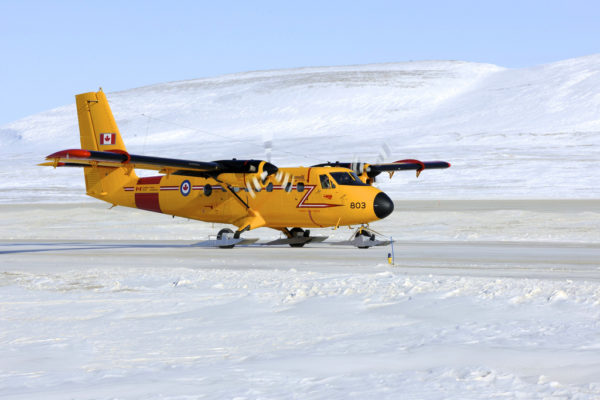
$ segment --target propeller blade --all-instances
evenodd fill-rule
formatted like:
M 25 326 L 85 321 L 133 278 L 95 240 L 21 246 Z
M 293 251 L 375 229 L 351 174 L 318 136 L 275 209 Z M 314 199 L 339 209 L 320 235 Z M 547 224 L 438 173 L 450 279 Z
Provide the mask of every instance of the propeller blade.
M 379 152 L 379 154 L 376 160 L 377 160 L 377 164 L 381 163 L 388 159 L 391 155 L 392 154 L 391 149 L 387 143 L 383 143 Z
M 251 183 L 249 182 L 247 182 L 246 185 L 248 192 L 253 199 L 254 197 L 255 199 L 256 195 L 253 190 L 251 186 Z
M 268 173 L 267 171 L 263 171 L 260 176 L 262 184 L 263 182 L 263 185 L 266 181 L 267 175 L 268 177 Z
M 256 176 L 254 178 L 253 176 L 252 182 L 254 185 L 255 190 L 258 192 L 261 190 L 261 187 L 259 182 Z
M 286 186 L 288 182 L 290 177 L 288 173 L 287 172 L 284 176 L 283 183 L 282 181 L 282 185 L 285 189 L 285 185 Z

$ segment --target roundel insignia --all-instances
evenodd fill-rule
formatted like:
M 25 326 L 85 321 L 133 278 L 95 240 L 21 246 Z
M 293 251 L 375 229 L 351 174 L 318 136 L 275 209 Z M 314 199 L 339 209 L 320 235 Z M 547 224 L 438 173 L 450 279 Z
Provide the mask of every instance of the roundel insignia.
M 180 187 L 180 191 L 183 196 L 188 196 L 191 190 L 191 185 L 189 181 L 188 180 L 184 180 L 181 184 Z

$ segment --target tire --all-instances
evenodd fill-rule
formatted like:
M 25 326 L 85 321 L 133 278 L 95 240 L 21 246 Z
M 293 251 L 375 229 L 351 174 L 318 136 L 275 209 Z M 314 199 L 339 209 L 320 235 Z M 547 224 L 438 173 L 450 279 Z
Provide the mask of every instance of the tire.
M 306 237 L 305 232 L 302 228 L 295 227 L 290 230 L 291 238 L 300 237 Z M 295 244 L 289 243 L 290 247 L 292 247 L 299 248 L 304 246 L 306 242 L 301 242 L 303 243 L 293 243 Z
M 217 236 L 217 240 L 220 240 L 226 238 L 234 238 L 234 233 L 231 229 L 227 228 L 223 228 L 218 232 Z M 235 245 L 227 245 L 225 246 L 219 246 L 219 248 L 225 249 L 229 249 L 234 248 Z

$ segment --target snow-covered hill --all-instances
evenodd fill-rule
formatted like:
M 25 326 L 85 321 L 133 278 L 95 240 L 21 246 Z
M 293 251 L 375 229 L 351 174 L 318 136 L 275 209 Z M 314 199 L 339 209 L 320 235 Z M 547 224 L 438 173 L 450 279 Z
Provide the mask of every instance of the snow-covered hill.
M 160 84 L 107 94 L 129 152 L 206 160 L 235 157 L 264 158 L 263 141 L 274 139 L 273 162 L 282 166 L 358 158 L 365 161 L 374 160 L 384 141 L 394 150 L 390 160 L 405 158 L 440 159 L 452 162 L 453 168 L 443 171 L 429 171 L 416 180 L 412 174 L 396 175 L 393 182 L 381 181 L 380 186 L 396 198 L 599 198 L 600 194 L 596 169 L 600 154 L 600 54 L 524 69 L 505 69 L 494 65 L 452 61 L 436 61 L 250 72 L 203 79 Z M 34 201 L 54 201 L 57 189 L 63 193 L 82 193 L 83 182 L 78 171 L 53 171 L 34 167 L 46 154 L 60 149 L 79 147 L 76 112 L 73 104 L 22 119 L 0 127 L 0 142 L 3 167 L 0 200 L 5 202 L 28 198 Z M 16 163 L 19 169 L 6 172 Z M 50 186 L 39 187 L 41 179 Z

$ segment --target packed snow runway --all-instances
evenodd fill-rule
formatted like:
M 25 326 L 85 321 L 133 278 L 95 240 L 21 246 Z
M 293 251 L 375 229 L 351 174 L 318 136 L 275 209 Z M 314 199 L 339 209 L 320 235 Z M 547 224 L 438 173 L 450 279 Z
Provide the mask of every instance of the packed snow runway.
M 0 241 L 0 252 L 6 264 L 30 265 L 31 271 L 50 269 L 54 271 L 71 268 L 75 259 L 78 269 L 106 267 L 121 263 L 136 265 L 168 265 L 176 260 L 178 267 L 197 269 L 221 267 L 234 270 L 249 269 L 269 269 L 294 268 L 298 270 L 317 270 L 325 272 L 355 271 L 366 272 L 388 267 L 387 256 L 392 251 L 391 246 L 374 248 L 359 252 L 351 246 L 331 247 L 327 244 L 308 244 L 303 250 L 291 249 L 286 246 L 265 246 L 259 245 L 239 246 L 230 252 L 215 248 L 198 248 L 193 242 L 171 241 Z M 394 267 L 406 274 L 419 274 L 432 272 L 443 275 L 455 275 L 505 277 L 519 277 L 562 278 L 600 280 L 600 244 L 489 242 L 417 242 L 397 241 L 394 246 L 395 254 Z M 270 260 L 285 260 L 285 265 L 274 263 Z M 349 251 L 355 252 L 349 258 Z
M 229 250 L 200 248 L 193 245 L 220 227 L 120 208 L 109 210 L 100 203 L 61 205 L 4 205 L 0 210 L 5 225 L 0 231 L 0 325 L 0 394 L 6 399 L 121 398 L 134 399 L 247 398 L 595 398 L 600 396 L 600 244 L 597 237 L 600 219 L 595 201 L 515 202 L 398 202 L 395 214 L 373 227 L 397 236 L 395 267 L 387 264 L 388 247 L 364 250 L 320 244 L 298 249 L 286 247 L 239 247 Z M 351 231 L 317 230 L 334 240 L 344 239 Z M 257 230 L 246 235 L 269 240 L 270 230 Z M 527 238 L 519 237 L 517 220 L 530 227 Z M 431 222 L 436 220 L 438 235 L 424 237 Z M 578 225 L 578 229 L 564 229 L 567 219 Z

